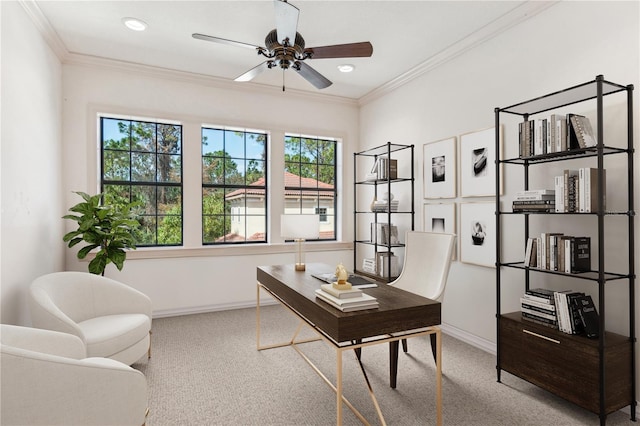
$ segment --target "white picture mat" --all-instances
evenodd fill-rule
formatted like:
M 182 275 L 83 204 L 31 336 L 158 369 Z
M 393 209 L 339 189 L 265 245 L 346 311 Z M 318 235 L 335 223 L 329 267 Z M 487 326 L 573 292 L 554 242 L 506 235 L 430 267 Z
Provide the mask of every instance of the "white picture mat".
M 487 129 L 471 132 L 460 136 L 460 165 L 461 197 L 488 196 L 495 196 L 495 162 L 496 158 L 495 139 L 495 126 Z M 502 151 L 502 131 L 500 131 L 499 147 Z M 502 179 L 501 177 L 500 188 L 500 193 L 502 196 Z
M 459 226 L 460 230 L 458 239 L 460 247 L 460 262 L 495 268 L 496 256 L 495 202 L 478 202 L 476 203 L 460 203 L 460 215 Z M 482 235 L 476 235 L 477 226 L 481 227 Z
M 455 220 L 456 216 L 456 203 L 447 203 L 429 204 L 425 203 L 423 206 L 423 230 L 426 232 L 434 232 L 452 234 L 456 234 L 456 224 Z M 457 256 L 457 240 L 454 244 L 454 249 L 452 255 L 452 260 L 456 260 Z M 442 218 L 443 224 L 439 223 Z
M 456 136 L 449 138 L 429 143 L 423 144 L 423 197 L 427 199 L 456 198 L 456 170 L 457 166 L 456 149 Z M 441 162 L 440 167 L 444 169 L 444 173 L 437 174 L 438 164 L 433 164 L 436 162 Z

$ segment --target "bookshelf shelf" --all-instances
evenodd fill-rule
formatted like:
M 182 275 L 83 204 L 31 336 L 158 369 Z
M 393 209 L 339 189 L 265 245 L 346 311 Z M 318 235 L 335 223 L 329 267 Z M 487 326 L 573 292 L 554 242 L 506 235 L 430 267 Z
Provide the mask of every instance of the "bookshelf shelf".
M 534 173 L 545 173 L 544 164 L 589 159 L 596 162 L 594 184 L 599 190 L 596 195 L 597 208 L 592 212 L 501 211 L 501 195 L 496 195 L 496 269 L 497 381 L 501 382 L 501 372 L 506 371 L 545 389 L 599 415 L 600 423 L 604 426 L 608 414 L 629 405 L 632 421 L 636 420 L 635 311 L 634 185 L 633 170 L 633 85 L 625 86 L 606 81 L 600 74 L 594 80 L 507 107 L 495 109 L 495 128 L 499 130 L 502 114 L 517 114 L 526 122 L 534 115 L 555 110 L 583 102 L 595 103 L 596 119 L 595 146 L 584 148 L 570 146 L 568 150 L 525 157 L 534 138 L 527 132 L 523 151 L 521 146 L 519 158 L 498 158 L 496 162 L 496 194 L 500 194 L 501 165 L 521 167 L 524 173 L 524 191 L 529 190 L 529 176 Z M 522 270 L 524 291 L 529 291 L 532 275 L 553 275 L 555 280 L 572 279 L 577 282 L 594 283 L 597 287 L 597 308 L 600 334 L 596 339 L 570 335 L 550 326 L 524 319 L 521 312 L 501 313 L 502 287 L 515 285 L 511 276 L 509 282 L 502 283 L 502 269 Z M 592 255 L 595 265 L 587 272 L 571 273 L 528 266 L 522 261 L 506 261 L 502 254 L 502 231 L 510 232 L 502 222 L 507 216 L 522 217 L 525 242 L 529 239 L 532 224 L 545 225 L 563 215 L 574 217 L 582 216 L 597 233 L 597 248 Z M 610 283 L 628 283 L 628 304 L 629 336 L 608 332 L 605 322 L 605 286 Z M 617 193 L 626 195 L 627 209 L 605 211 L 605 175 L 604 158 L 614 155 L 625 156 L 627 161 L 626 185 L 616 188 Z M 610 226 L 607 217 L 625 218 L 627 240 L 622 243 L 622 250 L 627 252 L 628 264 L 623 271 L 611 271 L 605 264 L 605 227 Z M 603 97 L 616 93 L 626 94 L 626 128 L 617 130 L 626 135 L 626 141 L 605 144 Z M 496 152 L 499 152 L 500 135 L 496 131 Z M 589 382 L 589 390 L 575 384 Z M 538 215 L 549 215 L 549 220 L 540 221 Z M 616 143 L 625 144 L 625 147 L 612 146 Z M 619 219 L 610 219 L 620 226 Z M 529 132 L 524 124 L 520 129 Z M 621 268 L 618 261 L 614 269 Z M 538 218 L 536 222 L 529 221 Z
M 359 152 L 354 153 L 354 271 L 382 282 L 392 282 L 397 276 L 392 273 L 392 259 L 388 255 L 383 261 L 387 273 L 383 274 L 367 272 L 363 270 L 362 263 L 364 259 L 374 259 L 377 266 L 379 253 L 402 251 L 405 246 L 403 242 L 404 230 L 408 229 L 413 230 L 415 217 L 414 192 L 414 145 L 405 145 L 389 143 Z M 402 203 L 403 210 L 392 211 L 391 200 L 387 200 L 385 211 L 363 210 L 361 205 L 386 193 L 392 194 L 392 189 L 399 185 L 409 186 L 410 200 L 407 210 L 407 201 Z M 399 242 L 384 241 L 380 242 L 372 241 L 367 225 L 371 223 L 380 224 L 390 224 L 395 225 L 392 218 L 401 218 L 405 228 L 398 226 L 398 236 Z M 397 164 L 406 166 L 397 168 L 397 175 L 393 176 L 389 173 L 382 179 L 363 180 L 363 177 L 380 158 L 386 158 L 390 161 L 395 160 Z M 400 170 L 409 170 L 409 175 L 400 175 Z M 408 169 L 405 164 L 411 164 Z

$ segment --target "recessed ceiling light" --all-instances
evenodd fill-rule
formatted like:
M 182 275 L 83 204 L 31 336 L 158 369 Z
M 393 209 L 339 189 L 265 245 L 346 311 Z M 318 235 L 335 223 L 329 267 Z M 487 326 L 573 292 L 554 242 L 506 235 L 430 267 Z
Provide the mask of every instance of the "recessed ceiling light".
M 337 67 L 341 72 L 346 73 L 352 72 L 355 68 L 355 66 L 350 64 L 341 64 L 343 65 L 338 65 L 338 67 Z
M 122 19 L 122 21 L 125 26 L 132 30 L 137 31 L 144 31 L 147 27 L 148 26 L 145 22 L 135 18 L 130 17 L 126 17 Z

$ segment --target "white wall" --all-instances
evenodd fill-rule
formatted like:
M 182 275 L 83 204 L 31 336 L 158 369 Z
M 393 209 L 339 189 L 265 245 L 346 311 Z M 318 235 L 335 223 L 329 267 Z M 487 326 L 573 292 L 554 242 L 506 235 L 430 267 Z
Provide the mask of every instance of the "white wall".
M 342 138 L 343 156 L 348 161 L 358 143 L 358 107 L 355 101 L 254 87 L 250 90 L 229 88 L 229 83 L 221 84 L 212 79 L 199 78 L 179 73 L 148 72 L 147 68 L 119 68 L 105 62 L 91 64 L 74 62 L 63 66 L 64 204 L 69 207 L 79 200 L 71 191 L 97 192 L 97 165 L 96 112 L 180 120 L 183 125 L 185 230 L 185 246 L 191 248 L 201 247 L 200 214 L 201 174 L 200 159 L 200 125 L 204 123 L 261 129 L 271 132 L 272 149 L 268 156 L 271 190 L 282 187 L 284 165 L 283 156 L 283 137 L 285 132 Z M 293 263 L 293 253 L 282 253 L 282 248 L 244 249 L 217 246 L 198 250 L 197 256 L 182 253 L 179 257 L 156 259 L 140 259 L 149 249 L 140 248 L 128 259 L 122 273 L 109 266 L 107 274 L 145 292 L 153 301 L 155 315 L 166 315 L 255 304 L 255 284 L 256 266 L 264 264 Z M 353 263 L 348 244 L 335 251 L 335 243 L 332 250 L 307 253 L 307 262 L 323 262 L 334 265 L 341 261 L 346 265 Z M 338 189 L 346 201 L 352 200 L 352 178 L 348 169 L 339 180 Z M 351 210 L 342 204 L 339 210 L 344 219 L 342 233 L 347 241 L 351 240 Z M 75 251 L 67 250 L 65 267 L 70 270 L 86 270 L 87 263 L 76 261 Z M 282 198 L 274 190 L 270 195 L 272 212 L 283 211 Z M 279 214 L 272 214 L 271 236 L 277 241 L 279 237 Z
M 591 80 L 599 73 L 614 83 L 639 85 L 639 2 L 560 2 L 510 30 L 393 91 L 362 106 L 360 116 L 360 140 L 371 146 L 390 141 L 417 145 L 417 229 L 422 229 L 422 145 L 428 143 L 465 133 L 494 126 L 494 108 L 507 106 Z M 456 262 L 452 266 L 443 307 L 443 322 L 487 341 L 495 342 L 495 269 Z M 606 292 L 610 306 L 606 316 L 612 329 L 625 333 L 628 328 L 625 285 L 620 284 Z M 508 271 L 502 275 L 503 289 L 503 312 L 518 309 L 519 298 L 524 288 L 521 274 Z M 615 190 L 626 176 L 626 158 L 621 157 L 606 164 L 613 181 L 609 181 L 608 203 L 620 206 L 622 194 Z M 503 254 L 523 253 L 522 226 L 520 221 L 506 229 Z M 615 225 L 606 231 L 611 238 L 607 242 L 608 259 L 624 259 L 626 247 L 618 243 L 617 238 L 625 238 L 625 228 Z M 522 169 L 510 167 L 505 169 L 505 196 L 507 207 L 514 194 L 522 185 Z M 591 235 L 596 232 L 592 220 L 548 224 L 549 231 L 582 232 Z M 597 288 L 585 282 L 566 280 L 557 283 L 547 276 L 534 283 L 543 286 L 568 286 L 596 295 Z M 504 146 L 508 157 L 517 157 L 517 126 L 505 126 Z M 604 117 L 614 117 L 626 99 L 624 95 L 615 95 L 617 100 L 609 103 Z M 547 167 L 547 177 L 552 178 L 561 169 L 583 167 L 581 162 Z M 595 117 L 595 104 L 574 106 L 574 111 Z M 540 177 L 531 182 L 531 187 L 553 187 L 553 182 Z M 491 201 L 492 198 L 458 198 L 446 202 Z M 640 144 L 638 115 L 636 111 L 634 124 L 636 147 Z M 636 201 L 640 185 L 640 173 L 635 172 Z M 636 89 L 634 110 L 638 111 L 639 94 Z M 636 232 L 635 245 L 639 247 L 640 239 Z M 636 259 L 636 271 L 640 266 Z
M 2 92 L 1 131 L 1 196 L 2 200 L 1 223 L 1 323 L 30 324 L 26 302 L 26 288 L 36 276 L 62 269 L 65 250 L 62 242 L 61 159 L 61 64 L 18 2 L 0 2 L 1 14 L 1 88 Z

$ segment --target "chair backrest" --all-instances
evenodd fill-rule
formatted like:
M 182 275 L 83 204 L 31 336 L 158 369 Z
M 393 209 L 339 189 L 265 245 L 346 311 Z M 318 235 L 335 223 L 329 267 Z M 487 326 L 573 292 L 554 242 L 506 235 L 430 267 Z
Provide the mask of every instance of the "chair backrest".
M 75 322 L 80 322 L 94 317 L 113 314 L 134 312 L 130 306 L 130 295 L 142 294 L 124 284 L 109 278 L 84 272 L 67 271 L 47 274 L 34 280 L 30 288 L 31 296 L 34 301 L 41 304 L 47 304 L 52 303 L 70 319 Z M 68 332 L 68 330 L 59 330 Z
M 399 277 L 390 284 L 419 295 L 442 302 L 449 272 L 455 239 L 455 234 L 407 231 L 405 241 L 405 254 L 402 271 Z

